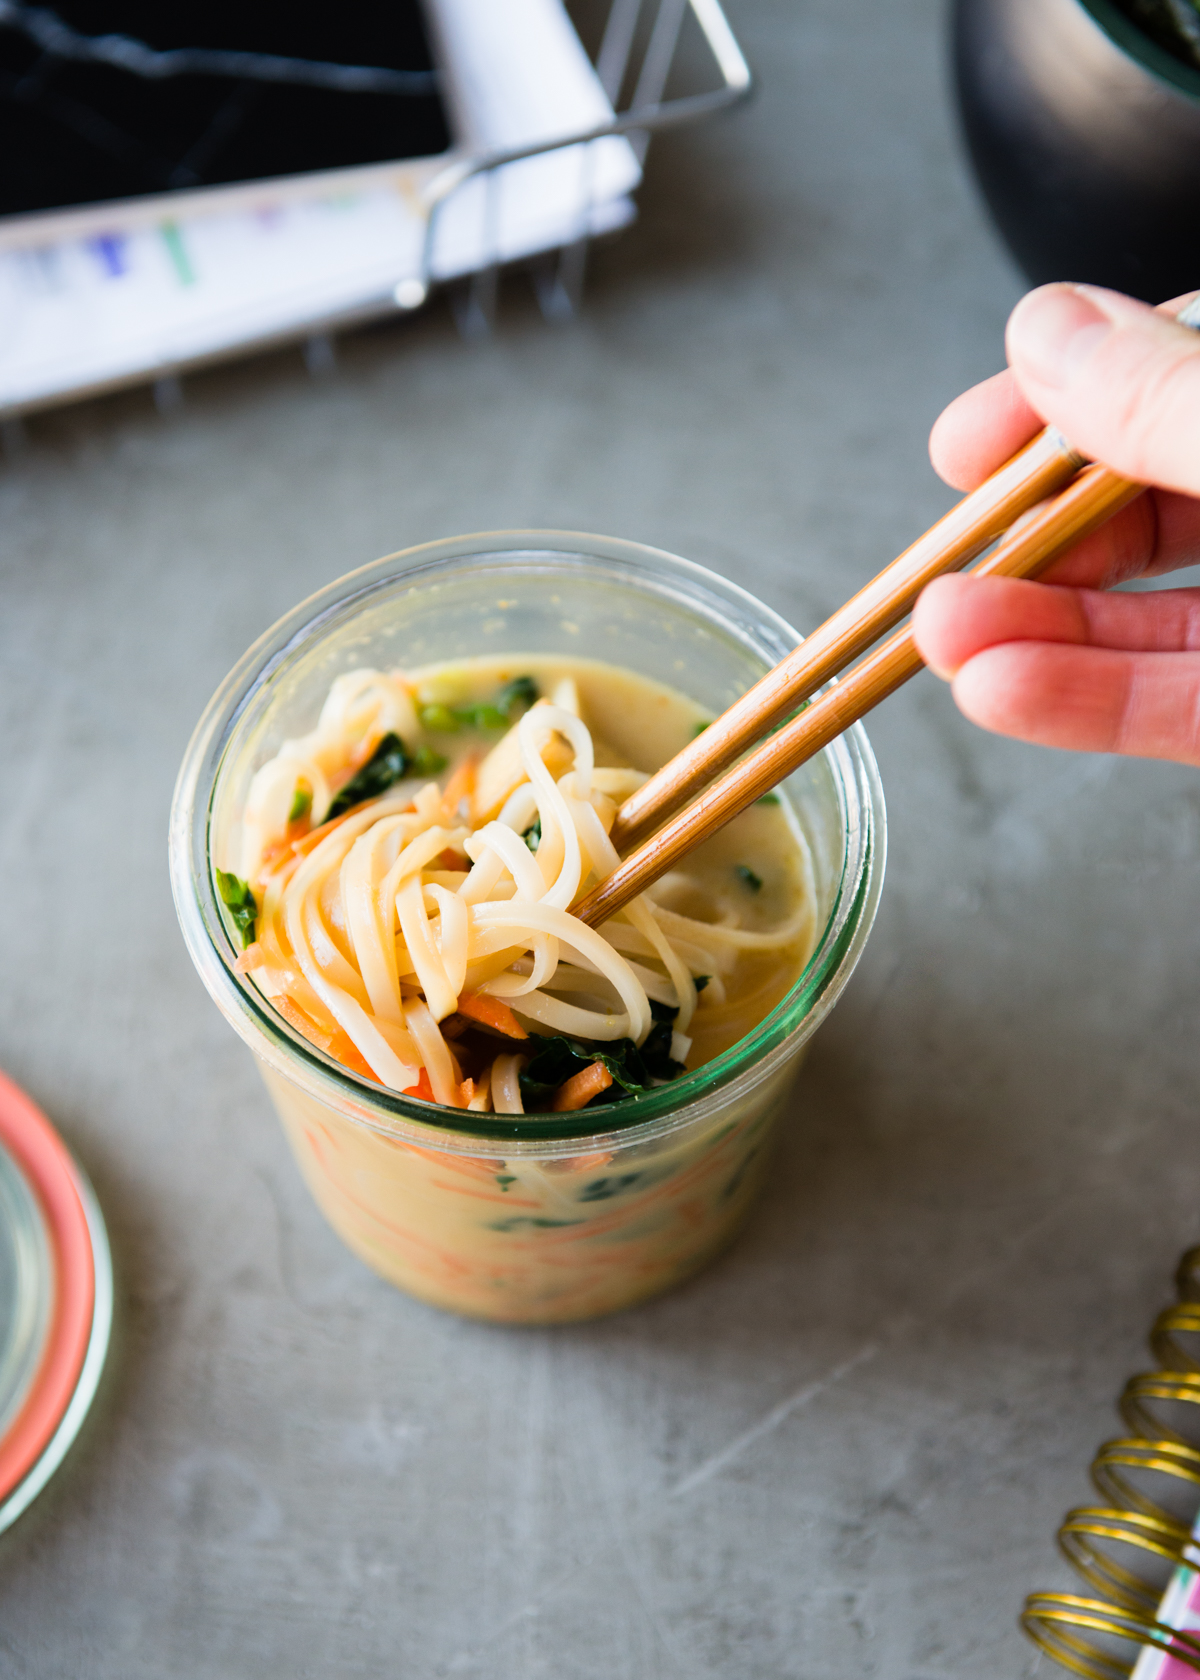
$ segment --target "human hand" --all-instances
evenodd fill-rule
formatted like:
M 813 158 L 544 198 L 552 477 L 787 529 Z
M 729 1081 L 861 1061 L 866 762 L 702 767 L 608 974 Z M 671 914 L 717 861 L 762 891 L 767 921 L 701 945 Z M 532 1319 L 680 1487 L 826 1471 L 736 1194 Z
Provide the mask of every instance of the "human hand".
M 1031 292 L 1013 311 L 1007 331 L 1008 370 L 964 393 L 945 410 L 931 432 L 930 455 L 941 477 L 959 489 L 973 489 L 1049 421 L 1088 457 L 1154 487 L 1053 565 L 1042 582 L 949 575 L 930 584 L 917 602 L 913 622 L 918 647 L 928 666 L 951 682 L 955 700 L 966 716 L 989 730 L 1049 746 L 1167 758 L 1200 766 L 1200 589 L 1110 595 L 1103 592 L 1129 577 L 1161 574 L 1200 560 L 1200 335 L 1143 304 L 1101 288 L 1053 285 Z M 1187 298 L 1165 307 L 1173 314 Z

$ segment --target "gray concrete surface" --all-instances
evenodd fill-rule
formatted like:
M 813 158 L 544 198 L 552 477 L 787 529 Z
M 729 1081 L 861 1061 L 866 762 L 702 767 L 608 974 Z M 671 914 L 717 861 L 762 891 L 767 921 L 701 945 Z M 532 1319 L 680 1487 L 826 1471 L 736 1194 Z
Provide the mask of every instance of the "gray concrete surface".
M 667 547 L 735 576 L 805 627 L 831 609 L 949 503 L 926 463 L 925 432 L 945 398 L 1000 364 L 1002 322 L 1021 285 L 984 223 L 956 147 L 945 82 L 941 7 L 925 0 L 733 0 L 732 15 L 763 81 L 752 109 L 656 147 L 639 227 L 597 255 L 584 319 L 553 331 L 514 283 L 491 344 L 459 343 L 447 308 L 344 342 L 335 374 L 311 380 L 296 352 L 188 380 L 184 407 L 164 418 L 138 393 L 40 419 L 3 473 L 0 1063 L 52 1114 L 95 1178 L 117 1250 L 121 1320 L 105 1387 L 85 1437 L 44 1498 L 0 1543 L 0 1673 L 15 1680 L 188 1680 L 478 1676 L 482 1680 L 924 1680 L 1029 1674 L 1035 1658 L 1014 1624 L 1026 1591 L 1067 1582 L 1051 1539 L 1133 1369 L 1179 1248 L 1199 1237 L 1195 898 L 1200 786 L 1193 771 L 1039 752 L 974 732 L 930 676 L 893 699 L 870 725 L 890 803 L 892 851 L 883 911 L 861 970 L 810 1056 L 773 1182 L 744 1241 L 676 1296 L 591 1327 L 524 1333 L 451 1320 L 393 1293 L 345 1253 L 307 1200 L 251 1064 L 191 972 L 170 906 L 163 841 L 173 776 L 193 721 L 222 674 L 260 629 L 314 586 L 382 552 L 458 531 L 525 524 L 598 529 Z

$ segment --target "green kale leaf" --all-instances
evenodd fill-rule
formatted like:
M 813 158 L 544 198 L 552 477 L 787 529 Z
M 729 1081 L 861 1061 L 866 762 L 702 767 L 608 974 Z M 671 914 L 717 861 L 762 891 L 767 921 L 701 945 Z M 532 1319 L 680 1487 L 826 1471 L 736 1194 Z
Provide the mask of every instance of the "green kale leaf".
M 372 755 L 334 797 L 325 815 L 324 821 L 329 821 L 367 800 L 376 798 L 408 774 L 414 762 L 398 735 L 390 731 L 383 737 Z
M 459 710 L 440 703 L 434 703 L 419 707 L 419 719 L 423 728 L 440 733 L 455 733 L 462 727 L 462 718 Z
M 643 1066 L 651 1079 L 668 1082 L 684 1071 L 684 1064 L 672 1058 L 670 1054 L 674 1030 L 674 1023 L 678 1010 L 650 999 L 650 1007 L 653 1018 L 653 1024 L 639 1051 Z
M 464 728 L 486 731 L 501 731 L 509 727 L 514 709 L 520 705 L 530 705 L 538 696 L 537 686 L 531 677 L 519 677 L 506 684 L 500 691 L 494 702 L 474 701 L 455 706 L 443 703 L 432 703 L 419 708 L 419 718 L 423 727 L 434 732 L 452 733 Z
M 491 703 L 481 702 L 455 709 L 455 714 L 463 726 L 483 730 L 501 731 L 507 729 L 509 720 L 504 712 Z
M 613 1084 L 591 1100 L 587 1106 L 601 1105 L 652 1089 L 652 1081 L 669 1081 L 684 1071 L 683 1064 L 670 1057 L 674 1020 L 678 1010 L 650 1001 L 654 1022 L 640 1049 L 630 1038 L 593 1044 L 559 1034 L 535 1040 L 539 1047 L 519 1074 L 519 1081 L 526 1113 L 544 1111 L 555 1090 L 569 1078 L 599 1060 L 612 1076 Z
M 445 756 L 436 752 L 424 743 L 417 747 L 412 759 L 412 768 L 419 775 L 434 776 L 446 767 L 449 761 Z
M 502 714 L 506 720 L 511 720 L 513 709 L 519 706 L 531 707 L 540 695 L 535 680 L 527 674 L 513 679 L 502 688 L 496 698 L 495 705 L 497 711 Z
M 217 869 L 215 873 L 217 886 L 221 899 L 228 908 L 232 919 L 240 934 L 243 949 L 248 948 L 254 941 L 258 910 L 255 898 L 249 884 L 235 874 Z

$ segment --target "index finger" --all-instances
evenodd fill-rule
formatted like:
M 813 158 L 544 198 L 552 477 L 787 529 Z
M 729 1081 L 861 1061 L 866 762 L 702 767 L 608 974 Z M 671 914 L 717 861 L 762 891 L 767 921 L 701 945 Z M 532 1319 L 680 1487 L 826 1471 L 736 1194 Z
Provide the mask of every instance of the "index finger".
M 951 402 L 935 422 L 929 438 L 930 461 L 941 478 L 955 488 L 966 491 L 975 489 L 1042 429 L 1044 422 L 1023 396 L 1010 369 L 1006 369 L 966 391 Z

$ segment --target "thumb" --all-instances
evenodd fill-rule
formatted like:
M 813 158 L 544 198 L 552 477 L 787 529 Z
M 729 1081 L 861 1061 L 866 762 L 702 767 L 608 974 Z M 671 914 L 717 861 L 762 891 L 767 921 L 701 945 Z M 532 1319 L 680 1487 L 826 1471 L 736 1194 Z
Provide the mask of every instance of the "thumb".
M 1200 334 L 1121 294 L 1095 287 L 1057 284 L 1040 287 L 1025 297 L 1011 315 L 1007 333 L 1008 359 L 1022 392 L 1035 409 L 1085 454 L 1132 479 L 1192 494 L 1200 494 Z

